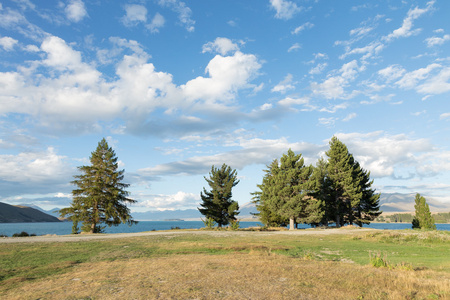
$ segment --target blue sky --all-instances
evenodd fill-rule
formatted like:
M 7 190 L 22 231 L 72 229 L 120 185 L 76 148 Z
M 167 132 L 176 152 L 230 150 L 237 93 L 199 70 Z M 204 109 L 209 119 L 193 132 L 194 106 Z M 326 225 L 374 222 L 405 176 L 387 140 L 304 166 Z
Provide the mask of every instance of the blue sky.
M 314 164 L 328 148 L 328 142 L 334 134 L 344 142 L 364 168 L 369 169 L 377 191 L 383 193 L 419 193 L 439 201 L 450 203 L 450 23 L 450 1 L 363 1 L 301 0 L 181 1 L 177 0 L 107 1 L 90 0 L 46 1 L 18 0 L 0 2 L 0 201 L 12 204 L 33 203 L 44 208 L 63 207 L 70 203 L 71 181 L 77 172 L 76 167 L 88 163 L 89 156 L 104 136 L 114 148 L 130 185 L 131 197 L 139 202 L 131 207 L 132 211 L 196 208 L 200 200 L 199 195 L 211 166 L 225 163 L 238 170 L 240 182 L 234 189 L 234 198 L 242 205 L 252 200 L 250 195 L 261 181 L 265 165 L 278 158 L 290 148 L 304 156 L 307 163 Z

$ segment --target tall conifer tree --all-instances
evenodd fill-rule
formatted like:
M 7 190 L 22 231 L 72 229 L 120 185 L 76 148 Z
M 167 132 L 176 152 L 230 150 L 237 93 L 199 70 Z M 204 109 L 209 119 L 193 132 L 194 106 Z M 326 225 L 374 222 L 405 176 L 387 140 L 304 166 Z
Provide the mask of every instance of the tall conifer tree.
M 297 155 L 289 148 L 288 152 L 281 157 L 279 167 L 277 160 L 272 164 L 270 181 L 263 185 L 262 195 L 268 196 L 264 200 L 264 204 L 268 207 L 273 214 L 289 219 L 290 227 L 291 231 L 295 228 L 294 223 L 317 223 L 321 218 L 321 202 L 317 199 L 311 196 L 311 187 L 310 178 L 313 170 L 312 166 L 305 166 L 301 154 Z
M 369 179 L 370 173 L 364 170 L 349 152 L 346 146 L 334 136 L 330 142 L 330 149 L 326 153 L 329 158 L 327 164 L 327 174 L 330 190 L 329 196 L 325 198 L 327 215 L 330 219 L 327 221 L 333 221 L 339 227 L 347 223 L 352 224 L 354 223 L 360 226 L 368 224 L 382 213 L 379 210 L 379 199 L 380 195 L 375 193 L 371 186 L 373 182 Z
M 275 184 L 275 177 L 279 171 L 279 166 L 278 161 L 276 158 L 267 168 L 266 170 L 262 170 L 265 172 L 262 183 L 256 186 L 261 190 L 252 193 L 253 197 L 253 204 L 254 202 L 258 211 L 257 217 L 258 216 L 260 221 L 267 226 L 286 226 L 289 222 L 289 218 L 284 217 L 279 215 L 269 204 L 272 197 L 277 197 L 271 194 L 277 190 L 269 188 Z
M 61 216 L 68 216 L 74 223 L 74 230 L 76 231 L 78 221 L 82 223 L 82 231 L 93 233 L 101 232 L 105 227 L 100 225 L 104 223 L 109 226 L 125 223 L 130 225 L 138 223 L 132 219 L 127 204 L 138 202 L 127 197 L 130 193 L 125 189 L 130 185 L 122 182 L 124 178 L 124 170 L 118 170 L 118 160 L 113 149 L 109 147 L 105 139 L 102 139 L 98 144 L 97 149 L 91 153 L 90 161 L 92 165 L 77 167 L 83 174 L 74 176 L 75 180 L 71 182 L 78 187 L 72 191 L 73 198 L 71 207 L 60 210 Z
M 417 192 L 415 199 L 415 215 L 412 222 L 412 227 L 415 228 L 432 230 L 436 230 L 436 227 L 434 219 L 430 211 L 429 206 L 426 202 L 426 199 L 418 193 Z
M 355 184 L 353 176 L 353 158 L 349 153 L 347 147 L 335 137 L 333 137 L 330 142 L 330 149 L 325 153 L 328 157 L 327 175 L 330 182 L 330 196 L 327 200 L 326 204 L 329 212 L 333 215 L 333 220 L 338 228 L 346 223 L 345 216 L 350 212 L 352 205 L 352 201 L 358 201 L 362 195 L 359 185 Z
M 311 183 L 311 195 L 316 199 L 320 199 L 321 203 L 321 213 L 320 211 L 321 219 L 315 225 L 328 225 L 328 220 L 332 219 L 333 211 L 327 210 L 326 201 L 330 196 L 330 182 L 327 175 L 327 163 L 322 156 L 317 162 L 315 167 L 313 168 L 313 172 L 310 179 Z
M 370 172 L 363 169 L 355 159 L 354 165 L 355 175 L 355 179 L 360 186 L 362 194 L 361 198 L 357 206 L 353 206 L 352 215 L 353 213 L 352 222 L 360 226 L 364 224 L 368 224 L 375 219 L 381 214 L 380 207 L 379 198 L 380 200 L 380 194 L 375 192 L 372 188 L 373 180 L 370 180 Z
M 232 199 L 232 188 L 238 184 L 240 180 L 237 180 L 237 172 L 225 164 L 224 163 L 220 169 L 212 166 L 209 178 L 204 177 L 211 189 L 208 191 L 205 187 L 201 193 L 201 198 L 203 202 L 199 205 L 203 207 L 198 209 L 205 217 L 213 220 L 221 227 L 230 223 L 230 221 L 234 221 L 239 213 L 239 206 L 237 202 Z

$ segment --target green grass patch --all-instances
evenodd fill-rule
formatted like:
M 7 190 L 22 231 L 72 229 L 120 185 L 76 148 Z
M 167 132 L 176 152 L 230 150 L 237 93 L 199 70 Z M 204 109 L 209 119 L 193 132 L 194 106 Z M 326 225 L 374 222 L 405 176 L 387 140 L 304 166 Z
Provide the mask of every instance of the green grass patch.
M 0 244 L 0 283 L 6 288 L 13 288 L 25 281 L 35 280 L 56 274 L 67 272 L 81 263 L 130 260 L 131 259 L 195 254 L 220 255 L 232 253 L 258 255 L 281 255 L 303 260 L 340 261 L 364 265 L 371 265 L 371 253 L 379 253 L 387 257 L 388 265 L 414 269 L 426 269 L 450 273 L 450 262 L 448 258 L 450 251 L 450 234 L 446 232 L 418 232 L 411 230 L 407 231 L 377 231 L 330 235 L 297 235 L 260 232 L 197 232 L 193 234 L 173 234 L 173 231 L 164 235 L 105 240 L 72 242 L 34 243 Z

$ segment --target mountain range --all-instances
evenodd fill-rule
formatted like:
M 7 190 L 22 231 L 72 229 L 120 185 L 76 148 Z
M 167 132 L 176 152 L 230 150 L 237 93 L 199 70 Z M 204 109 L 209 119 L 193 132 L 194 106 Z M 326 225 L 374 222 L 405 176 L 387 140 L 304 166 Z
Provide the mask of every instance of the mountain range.
M 26 206 L 17 205 L 15 206 L 0 202 L 0 223 L 17 223 L 40 222 L 60 222 L 59 219 L 44 212 L 40 210 Z
M 415 194 L 387 193 L 382 193 L 380 199 L 380 210 L 385 213 L 402 212 L 408 212 L 415 213 L 414 204 Z M 186 210 L 172 210 L 158 211 L 136 212 L 132 213 L 134 219 L 145 221 L 145 220 L 158 221 L 170 219 L 199 220 L 203 217 L 197 209 L 188 209 Z M 252 219 L 256 218 L 251 214 L 258 212 L 254 204 L 250 202 L 241 206 L 239 212 L 238 219 Z M 431 199 L 427 199 L 431 212 L 450 212 L 450 203 L 444 203 Z
M 0 202 L 0 223 L 23 222 L 57 222 L 59 216 L 58 212 L 59 208 L 55 208 L 50 210 L 45 210 L 33 204 L 26 204 L 15 206 L 10 205 Z M 197 209 L 188 209 L 184 210 L 169 210 L 159 211 L 133 212 L 132 215 L 135 220 L 146 221 L 158 221 L 178 219 L 189 221 L 192 220 L 199 220 L 203 217 Z M 380 198 L 381 211 L 385 213 L 404 212 L 408 212 L 415 213 L 414 204 L 415 194 L 383 193 Z M 250 202 L 241 206 L 239 212 L 238 219 L 253 220 L 257 219 L 253 214 L 258 212 L 254 204 Z M 450 212 L 450 203 L 444 203 L 431 199 L 427 199 L 431 212 Z

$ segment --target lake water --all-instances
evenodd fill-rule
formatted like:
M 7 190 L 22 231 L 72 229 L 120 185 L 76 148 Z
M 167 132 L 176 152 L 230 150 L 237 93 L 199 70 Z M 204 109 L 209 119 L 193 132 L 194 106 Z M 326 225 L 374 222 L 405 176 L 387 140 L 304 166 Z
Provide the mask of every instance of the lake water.
M 24 231 L 30 234 L 42 235 L 49 234 L 64 235 L 71 234 L 72 226 L 72 222 L 50 222 L 48 223 L 0 223 L 0 235 L 4 235 L 11 236 L 15 233 L 19 233 Z M 118 226 L 106 227 L 105 232 L 108 233 L 127 233 L 148 231 L 157 230 L 169 230 L 178 226 L 181 229 L 197 229 L 205 227 L 202 221 L 140 221 L 139 223 L 130 227 L 126 225 L 122 224 Z M 399 230 L 404 229 L 411 229 L 411 223 L 373 223 L 365 227 L 379 229 Z M 240 227 L 244 228 L 261 226 L 261 222 L 240 222 Z M 436 224 L 438 230 L 450 231 L 450 224 Z M 300 224 L 298 228 L 310 228 L 309 225 Z

